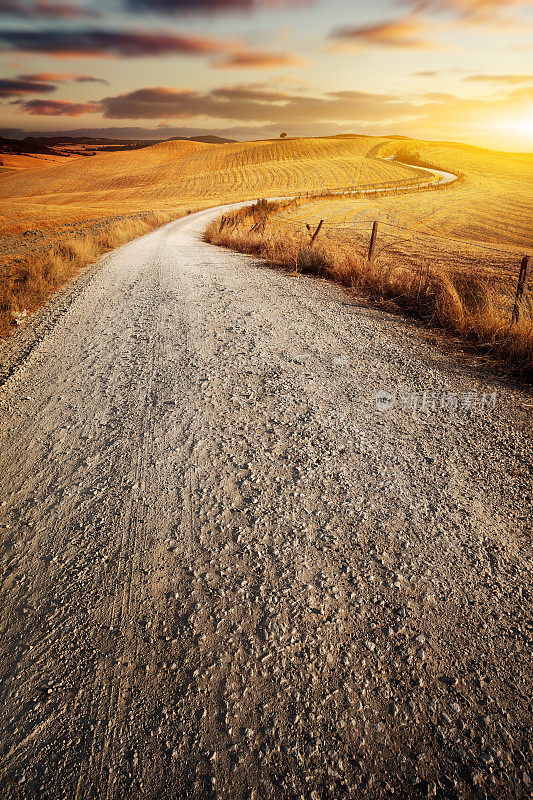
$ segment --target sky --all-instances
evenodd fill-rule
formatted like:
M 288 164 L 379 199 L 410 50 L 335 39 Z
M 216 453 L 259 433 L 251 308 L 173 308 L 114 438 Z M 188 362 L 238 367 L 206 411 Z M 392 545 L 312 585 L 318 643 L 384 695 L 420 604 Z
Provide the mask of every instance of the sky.
M 53 0 L 0 0 L 0 135 L 17 136 L 58 131 L 106 137 L 161 139 L 210 133 L 242 140 L 278 137 L 283 131 L 290 136 L 313 136 L 355 133 L 378 135 L 398 134 L 422 139 L 459 141 L 504 150 L 533 152 L 533 3 L 518 0 L 259 0 Z

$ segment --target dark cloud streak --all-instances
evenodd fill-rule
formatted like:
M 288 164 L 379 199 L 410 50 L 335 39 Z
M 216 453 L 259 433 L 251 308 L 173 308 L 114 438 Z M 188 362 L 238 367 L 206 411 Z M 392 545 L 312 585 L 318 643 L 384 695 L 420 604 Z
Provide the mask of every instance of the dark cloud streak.
M 73 30 L 50 29 L 42 31 L 8 30 L 0 31 L 0 50 L 30 53 L 39 53 L 57 57 L 106 57 L 129 58 L 171 56 L 211 56 L 215 59 L 212 65 L 217 68 L 270 69 L 302 65 L 302 60 L 290 53 L 257 51 L 248 49 L 244 44 L 200 35 L 159 32 L 129 31 L 110 31 L 94 28 Z M 89 77 L 81 76 L 74 79 L 80 82 L 97 81 Z
M 308 8 L 314 5 L 314 0 L 122 0 L 121 6 L 129 13 L 175 16 L 180 15 L 207 15 L 211 16 L 231 13 L 240 14 L 251 14 L 262 11 L 283 10 L 294 8 Z M 0 0 L 0 15 L 29 19 L 44 18 L 72 19 L 86 17 L 97 17 L 104 16 L 95 0 L 84 5 L 66 0 Z
M 30 75 L 26 77 L 22 76 L 18 79 L 0 79 L 0 98 L 6 98 L 19 97 L 28 94 L 35 94 L 48 93 L 56 91 L 56 85 L 40 81 L 32 80 Z
M 183 35 L 174 33 L 131 31 L 110 31 L 96 28 L 70 31 L 53 29 L 37 31 L 14 30 L 0 30 L 0 49 L 45 54 L 61 57 L 69 56 L 74 57 L 103 57 L 107 56 L 126 57 L 144 57 L 168 55 L 224 55 L 235 46 L 227 42 L 204 36 Z
M 270 0 L 150 0 L 124 0 L 126 7 L 133 11 L 164 14 L 202 14 L 213 15 L 229 13 L 252 13 L 264 10 L 276 10 L 303 7 L 309 7 L 315 4 L 310 0 L 278 0 L 274 2 Z
M 267 92 L 251 86 L 248 90 L 242 86 L 235 91 L 220 89 L 205 93 L 154 87 L 139 90 L 114 97 L 104 98 L 101 102 L 102 115 L 108 119 L 191 119 L 204 116 L 224 120 L 279 123 L 296 119 L 300 122 L 375 120 L 418 114 L 418 107 L 414 104 L 391 95 L 372 94 L 363 92 L 346 92 L 332 93 L 322 97 L 313 97 Z
M 44 82 L 58 84 L 66 82 L 89 83 L 98 83 L 106 85 L 109 85 L 109 82 L 103 79 L 87 75 L 65 74 L 50 72 L 41 72 L 43 73 L 29 74 L 23 74 L 18 76 L 18 79 L 35 82 Z
M 0 15 L 9 16 L 20 18 L 33 20 L 37 18 L 48 19 L 62 19 L 67 20 L 83 18 L 93 18 L 100 17 L 101 13 L 94 8 L 90 8 L 73 3 L 67 2 L 55 2 L 51 0 L 0 0 Z

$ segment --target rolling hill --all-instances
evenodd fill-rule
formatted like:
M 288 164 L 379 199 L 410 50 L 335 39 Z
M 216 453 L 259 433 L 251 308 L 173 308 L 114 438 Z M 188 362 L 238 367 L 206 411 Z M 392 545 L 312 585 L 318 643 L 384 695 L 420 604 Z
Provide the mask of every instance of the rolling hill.
M 365 198 L 337 198 L 311 202 L 292 211 L 290 215 L 291 219 L 312 222 L 325 219 L 329 227 L 358 221 L 375 219 L 413 231 L 447 237 L 457 237 L 466 241 L 510 246 L 530 252 L 533 247 L 533 232 L 531 221 L 533 214 L 533 199 L 531 191 L 533 180 L 533 155 L 524 153 L 505 153 L 453 143 L 435 143 L 410 140 L 407 146 L 420 153 L 424 161 L 460 176 L 460 180 L 444 191 Z M 396 142 L 399 137 L 389 137 L 391 141 L 382 145 L 379 151 L 383 156 L 387 156 L 406 146 L 406 141 Z M 351 229 L 347 227 L 345 231 L 348 238 Z
M 362 183 L 403 180 L 417 173 L 408 167 L 374 158 L 372 154 L 377 144 L 389 140 L 363 137 L 272 140 L 218 144 L 185 140 L 166 141 L 138 150 L 99 153 L 91 158 L 65 160 L 66 163 L 3 175 L 0 181 L 1 204 L 0 231 L 12 233 L 27 229 L 52 229 L 64 224 L 141 211 L 202 208 L 224 202 L 342 187 Z

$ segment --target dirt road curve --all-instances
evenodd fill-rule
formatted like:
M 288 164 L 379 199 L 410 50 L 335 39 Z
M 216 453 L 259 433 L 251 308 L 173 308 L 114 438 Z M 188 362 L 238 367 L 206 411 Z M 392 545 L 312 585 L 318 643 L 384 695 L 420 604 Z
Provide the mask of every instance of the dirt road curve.
M 308 278 L 288 277 L 198 240 L 212 211 L 170 225 L 109 255 L 39 316 L 33 350 L 29 327 L 10 348 L 26 354 L 0 392 L 0 432 L 2 605 L 0 726 L 2 741 L 0 784 L 3 798 L 208 798 L 229 800 L 417 797 L 526 798 L 531 789 L 529 734 L 531 524 L 532 398 L 456 359 L 403 320 L 352 305 L 341 289 Z M 398 401 L 385 395 L 377 409 L 377 391 L 388 390 Z

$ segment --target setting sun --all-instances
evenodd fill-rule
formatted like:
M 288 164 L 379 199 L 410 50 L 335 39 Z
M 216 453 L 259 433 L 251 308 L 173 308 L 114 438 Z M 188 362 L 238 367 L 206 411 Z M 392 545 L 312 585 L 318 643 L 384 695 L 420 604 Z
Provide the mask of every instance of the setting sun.
M 524 148 L 533 150 L 533 109 L 529 116 L 521 118 L 510 118 L 494 125 L 494 128 L 501 131 L 502 139 L 506 135 L 513 136 L 524 141 Z

